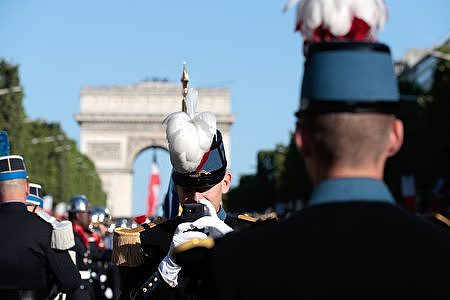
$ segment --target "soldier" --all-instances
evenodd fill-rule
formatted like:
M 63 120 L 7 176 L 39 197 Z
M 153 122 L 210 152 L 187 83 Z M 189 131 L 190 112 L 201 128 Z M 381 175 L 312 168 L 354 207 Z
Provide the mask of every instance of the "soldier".
M 29 194 L 26 199 L 27 209 L 35 213 L 45 221 L 52 225 L 53 228 L 51 245 L 53 249 L 63 250 L 67 250 L 71 248 L 75 245 L 74 236 L 72 228 L 72 223 L 66 220 L 62 221 L 59 221 L 54 217 L 50 215 L 43 210 L 42 188 L 40 184 L 30 183 L 29 186 Z M 68 251 L 75 265 L 75 256 L 73 251 Z
M 109 231 L 112 219 L 111 215 L 108 209 L 103 207 L 96 206 L 91 209 L 91 222 L 90 226 L 95 234 L 99 236 L 100 243 L 100 247 L 106 249 L 112 249 L 112 235 Z
M 0 246 L 0 263 L 1 267 L 0 278 L 0 299 L 48 299 L 51 285 L 54 280 L 59 290 L 67 294 L 72 298 L 80 297 L 80 276 L 67 251 L 58 250 L 51 247 L 52 233 L 52 226 L 36 215 L 27 211 L 25 201 L 28 194 L 28 179 L 23 157 L 15 155 L 0 156 L 0 238 L 2 242 Z
M 53 229 L 51 241 L 51 248 L 63 251 L 68 251 L 69 254 L 73 263 L 76 264 L 75 252 L 69 249 L 75 245 L 74 236 L 72 228 L 72 223 L 69 221 L 59 221 L 54 217 L 50 215 L 43 210 L 42 187 L 41 185 L 33 183 L 29 183 L 29 194 L 26 199 L 27 210 L 35 213 L 45 221 L 52 225 Z M 50 298 L 59 299 L 63 299 L 68 296 L 58 291 L 56 284 L 53 284 L 50 295 Z M 81 291 L 79 295 L 82 295 Z
M 370 297 L 381 299 L 391 297 L 428 299 L 437 296 L 446 297 L 448 293 L 450 258 L 450 236 L 447 231 L 418 216 L 411 214 L 395 204 L 394 198 L 383 181 L 385 161 L 400 149 L 403 138 L 403 123 L 395 117 L 399 96 L 389 49 L 386 45 L 368 41 L 357 42 L 345 41 L 346 34 L 361 37 L 374 34 L 371 25 L 379 23 L 371 18 L 385 18 L 385 7 L 371 12 L 370 7 L 382 5 L 381 1 L 350 1 L 303 1 L 299 11 L 299 28 L 307 29 L 316 42 L 307 45 L 300 106 L 295 133 L 296 144 L 304 157 L 315 188 L 305 208 L 296 215 L 276 224 L 269 224 L 218 239 L 209 257 L 209 271 L 204 281 L 205 299 L 290 299 L 353 298 L 366 299 Z M 346 23 L 340 27 L 322 27 L 309 30 L 308 26 L 326 26 L 334 22 Z M 316 41 L 322 35 L 339 41 L 333 42 Z M 349 12 L 350 21 L 337 16 L 340 12 Z M 332 5 L 340 5 L 334 15 Z M 338 37 L 332 38 L 333 33 L 339 33 Z M 307 19 L 315 17 L 316 22 Z M 362 9 L 364 14 L 357 16 Z
M 122 299 L 140 299 L 144 298 L 155 299 L 190 299 L 195 297 L 196 281 L 191 279 L 196 276 L 194 268 L 189 269 L 181 267 L 172 257 L 172 249 L 182 242 L 197 238 L 204 238 L 208 235 L 218 237 L 234 230 L 249 226 L 254 223 L 245 219 L 231 217 L 225 211 L 222 205 L 222 195 L 229 191 L 232 175 L 227 169 L 227 162 L 221 132 L 216 129 L 216 119 L 214 114 L 205 112 L 201 113 L 195 113 L 195 107 L 197 100 L 197 93 L 190 89 L 187 98 L 187 113 L 179 112 L 169 115 L 164 121 L 169 146 L 170 158 L 174 170 L 172 176 L 183 210 L 182 215 L 158 224 L 153 223 L 143 224 L 144 228 L 140 232 L 140 242 L 145 258 L 139 267 L 127 268 L 127 262 L 122 262 L 123 286 Z M 118 246 L 114 244 L 115 250 L 123 249 L 129 251 L 130 247 Z M 123 233 L 125 230 L 119 230 L 114 234 Z M 130 230 L 137 234 L 137 230 Z
M 120 292 L 120 274 L 117 266 L 110 261 L 99 260 L 95 263 L 96 269 L 96 276 L 94 280 L 94 289 L 97 296 L 96 299 L 118 299 Z M 107 208 L 95 206 L 91 210 L 91 221 L 90 228 L 92 229 L 95 239 L 95 243 L 94 247 L 104 250 L 108 249 L 110 252 L 112 249 L 112 235 L 109 231 L 112 219 L 110 212 Z
M 43 208 L 42 189 L 41 185 L 33 183 L 29 183 L 29 193 L 26 199 L 26 201 L 27 209 L 31 212 L 37 212 L 38 210 Z
M 97 237 L 92 235 L 92 231 L 88 228 L 91 222 L 89 203 L 87 197 L 84 195 L 75 195 L 70 198 L 68 207 L 69 219 L 72 223 L 75 240 L 75 246 L 71 249 L 76 252 L 76 260 L 78 269 L 79 269 L 85 290 L 85 295 L 86 299 L 96 299 L 95 291 L 98 291 L 102 289 L 93 289 L 99 285 L 98 269 L 97 264 L 103 262 L 107 262 L 111 260 L 111 250 L 104 249 L 99 245 L 100 241 Z M 103 297 L 103 295 L 98 295 L 98 297 Z

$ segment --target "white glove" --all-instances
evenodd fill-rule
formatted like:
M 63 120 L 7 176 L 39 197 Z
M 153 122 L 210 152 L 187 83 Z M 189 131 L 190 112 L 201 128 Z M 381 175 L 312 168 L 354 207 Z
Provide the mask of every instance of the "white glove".
M 195 238 L 207 238 L 207 235 L 205 233 L 198 231 L 186 231 L 192 228 L 191 225 L 193 223 L 182 223 L 178 225 L 178 226 L 174 234 L 170 248 L 168 253 L 158 266 L 158 269 L 163 279 L 172 287 L 178 286 L 178 274 L 181 268 L 174 260 L 172 256 L 173 249 L 174 249 L 181 244 L 186 242 Z
M 208 233 L 211 237 L 216 238 L 220 237 L 234 230 L 218 218 L 218 217 L 215 209 L 211 203 L 205 199 L 201 199 L 198 201 L 207 207 L 207 215 L 193 222 L 188 222 L 179 224 L 176 229 L 172 241 L 171 246 L 168 253 L 158 266 L 158 269 L 163 279 L 172 287 L 178 286 L 178 274 L 181 268 L 174 260 L 172 256 L 173 249 L 182 244 L 195 238 L 202 238 L 206 239 L 208 237 L 206 233 Z M 195 230 L 197 229 L 204 229 L 205 233 Z
M 209 233 L 209 237 L 210 236 L 215 239 L 224 235 L 234 230 L 218 218 L 216 211 L 211 202 L 205 199 L 200 199 L 199 202 L 203 204 L 207 207 L 207 216 L 202 217 L 198 219 L 191 224 L 192 228 L 205 229 L 205 233 Z

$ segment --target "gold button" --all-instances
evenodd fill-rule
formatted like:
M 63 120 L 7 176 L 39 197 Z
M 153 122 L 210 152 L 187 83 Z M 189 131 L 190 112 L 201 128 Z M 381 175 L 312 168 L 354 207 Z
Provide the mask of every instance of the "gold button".
M 157 277 L 156 277 L 152 280 L 156 282 L 158 279 Z
M 154 284 L 150 282 L 148 285 L 150 287 Z
M 146 288 L 143 288 L 143 289 L 144 294 L 147 290 Z

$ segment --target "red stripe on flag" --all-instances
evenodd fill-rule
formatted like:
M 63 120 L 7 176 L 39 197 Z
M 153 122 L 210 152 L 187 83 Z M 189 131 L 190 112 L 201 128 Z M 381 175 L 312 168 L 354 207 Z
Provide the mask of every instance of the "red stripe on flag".
M 147 205 L 147 216 L 153 216 L 154 210 L 157 204 L 158 200 L 159 190 L 161 182 L 160 181 L 160 176 L 158 166 L 154 161 L 152 164 L 152 170 L 150 176 L 148 188 Z

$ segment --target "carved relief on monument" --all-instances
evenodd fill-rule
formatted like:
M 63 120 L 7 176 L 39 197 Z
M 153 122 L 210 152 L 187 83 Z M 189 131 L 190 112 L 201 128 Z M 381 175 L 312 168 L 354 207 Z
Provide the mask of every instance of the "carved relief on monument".
M 91 159 L 96 160 L 116 160 L 120 159 L 121 155 L 120 150 L 120 143 L 118 142 L 88 142 L 87 145 L 87 153 Z
M 104 120 L 99 120 L 91 121 L 89 117 L 78 117 L 77 115 L 78 120 L 83 120 L 82 130 L 106 130 L 129 131 L 136 131 L 159 132 L 164 132 L 164 129 L 162 123 L 163 116 L 156 122 L 150 122 L 147 120 L 139 122 L 136 117 L 129 121 L 124 121 L 123 118 L 119 120 L 116 120 L 112 118 L 108 118 Z
M 151 143 L 151 139 L 152 138 L 139 136 L 140 137 L 130 137 L 128 140 L 127 154 L 128 153 L 132 153 L 137 152 L 136 150 L 143 147 L 143 145 L 145 145 Z
M 153 137 L 139 136 L 128 137 L 127 158 L 128 164 L 132 164 L 137 155 L 142 151 L 150 147 L 157 147 L 162 148 L 167 150 L 167 143 L 164 136 L 159 137 L 157 138 Z

